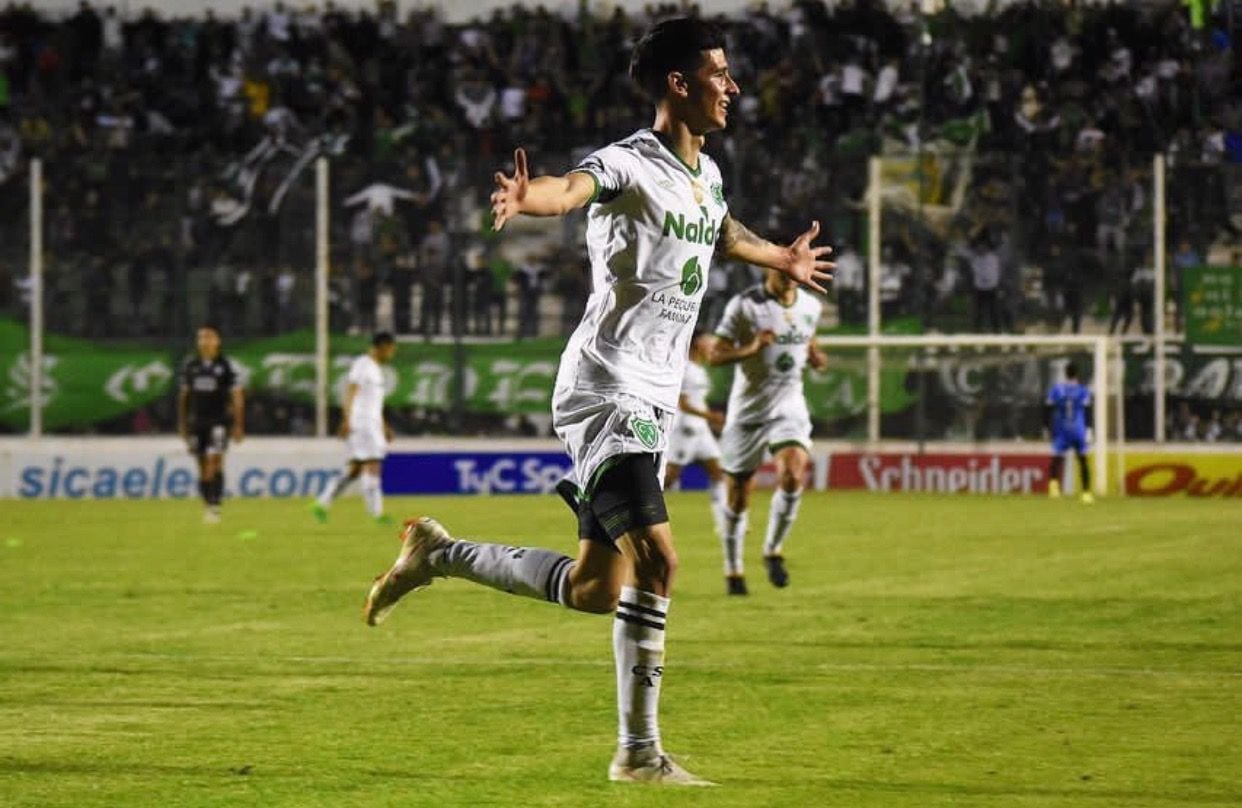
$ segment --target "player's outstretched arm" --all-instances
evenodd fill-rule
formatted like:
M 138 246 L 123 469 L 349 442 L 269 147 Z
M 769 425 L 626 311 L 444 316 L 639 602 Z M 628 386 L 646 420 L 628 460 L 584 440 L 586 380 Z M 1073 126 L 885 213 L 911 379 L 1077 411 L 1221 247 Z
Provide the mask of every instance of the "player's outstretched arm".
M 748 358 L 757 354 L 767 346 L 775 343 L 775 333 L 770 330 L 763 330 L 756 334 L 748 343 L 736 343 L 720 338 L 713 340 L 709 348 L 707 357 L 709 364 L 716 366 L 734 363 Z
M 808 361 L 813 370 L 820 371 L 825 370 L 828 366 L 828 358 L 826 354 L 816 341 L 816 337 L 813 336 L 808 343 Z
M 819 221 L 813 221 L 809 229 L 787 246 L 782 247 L 757 235 L 731 216 L 726 215 L 718 242 L 718 249 L 728 257 L 748 263 L 775 269 L 784 273 L 799 283 L 821 293 L 827 293 L 822 283 L 832 279 L 830 271 L 835 268 L 835 264 L 820 257 L 832 251 L 829 246 L 812 247 L 812 242 L 819 236 Z
M 498 171 L 494 176 L 496 188 L 491 197 L 494 230 L 500 231 L 506 222 L 520 214 L 536 216 L 559 216 L 586 205 L 590 202 L 595 192 L 595 185 L 590 176 L 582 172 L 575 172 L 562 176 L 543 176 L 530 179 L 525 150 L 518 148 L 514 155 L 514 174 L 509 177 Z

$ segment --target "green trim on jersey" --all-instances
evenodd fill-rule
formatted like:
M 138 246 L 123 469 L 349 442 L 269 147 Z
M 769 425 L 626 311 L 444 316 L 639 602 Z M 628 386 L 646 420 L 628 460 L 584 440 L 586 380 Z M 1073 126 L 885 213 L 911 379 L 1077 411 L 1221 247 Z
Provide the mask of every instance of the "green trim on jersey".
M 666 143 L 663 134 L 652 129 L 651 131 L 656 141 L 683 167 L 695 178 L 700 178 L 702 171 L 702 158 L 700 155 L 699 166 L 697 169 L 690 166 Z
M 765 297 L 777 303 L 782 309 L 789 309 L 797 305 L 800 290 L 795 287 L 793 298 L 790 304 L 784 304 L 777 296 L 773 295 L 767 287 L 765 282 L 762 287 Z
M 778 452 L 784 449 L 792 446 L 796 446 L 803 449 L 804 451 L 808 451 L 806 446 L 802 441 L 794 439 L 782 441 L 773 444 L 769 444 L 768 451 L 774 455 Z
M 586 205 L 594 204 L 598 199 L 602 189 L 602 185 L 598 177 L 591 170 L 584 168 L 575 168 L 568 173 L 582 173 L 587 175 L 592 180 L 594 189 L 590 198 L 587 202 Z

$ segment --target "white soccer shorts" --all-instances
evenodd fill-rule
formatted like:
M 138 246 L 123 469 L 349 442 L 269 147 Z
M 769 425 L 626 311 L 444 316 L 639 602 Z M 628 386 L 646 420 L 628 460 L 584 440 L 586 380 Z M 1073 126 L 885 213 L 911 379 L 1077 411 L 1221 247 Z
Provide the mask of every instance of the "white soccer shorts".
M 573 390 L 557 390 L 553 398 L 553 425 L 573 464 L 573 481 L 588 495 L 592 490 L 597 472 L 606 461 L 619 455 L 649 453 L 663 457 L 666 452 L 673 413 L 626 394 L 602 394 Z M 663 479 L 663 467 L 658 478 Z
M 812 426 L 808 415 L 802 414 L 782 414 L 765 421 L 742 424 L 727 420 L 721 438 L 722 468 L 730 474 L 741 475 L 752 473 L 761 465 L 767 452 L 773 449 L 777 450 L 791 444 L 800 445 L 810 453 L 812 447 L 811 436 Z
M 675 418 L 668 440 L 667 461 L 678 466 L 685 466 L 698 462 L 720 459 L 721 450 L 705 419 L 692 416 Z
M 364 425 L 357 427 L 352 427 L 346 439 L 346 443 L 349 459 L 358 462 L 384 459 L 388 450 L 383 425 Z

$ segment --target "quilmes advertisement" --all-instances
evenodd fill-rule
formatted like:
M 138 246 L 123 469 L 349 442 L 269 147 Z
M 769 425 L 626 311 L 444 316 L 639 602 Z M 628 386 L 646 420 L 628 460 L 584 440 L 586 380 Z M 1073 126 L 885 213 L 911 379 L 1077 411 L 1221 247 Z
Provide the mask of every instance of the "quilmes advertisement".
M 1177 455 L 1150 453 L 1127 454 L 1125 458 L 1125 487 L 1127 495 L 1149 497 L 1242 498 L 1242 453 L 1201 453 L 1189 452 Z

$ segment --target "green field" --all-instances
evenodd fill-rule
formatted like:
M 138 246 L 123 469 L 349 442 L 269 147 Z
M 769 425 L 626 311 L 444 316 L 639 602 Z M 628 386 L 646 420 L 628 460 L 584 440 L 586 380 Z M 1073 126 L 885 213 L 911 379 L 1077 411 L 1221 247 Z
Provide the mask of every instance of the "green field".
M 788 548 L 793 585 L 782 592 L 768 587 L 756 558 L 767 502 L 751 516 L 751 597 L 726 600 L 702 495 L 682 494 L 670 500 L 684 569 L 671 607 L 663 721 L 666 744 L 689 768 L 722 784 L 718 789 L 679 791 L 605 782 L 615 731 L 610 621 L 452 581 L 414 595 L 379 629 L 365 628 L 359 612 L 370 578 L 388 565 L 397 548 L 392 531 L 362 524 L 358 500 L 344 501 L 327 527 L 311 523 L 299 502 L 230 501 L 222 526 L 205 527 L 193 502 L 0 502 L 0 806 L 263 805 L 1143 806 L 1242 805 L 1242 504 L 1208 500 L 1104 501 L 1093 507 L 1042 499 L 822 494 L 808 496 Z M 432 513 L 461 535 L 572 548 L 570 517 L 552 497 L 390 501 L 394 510 Z

